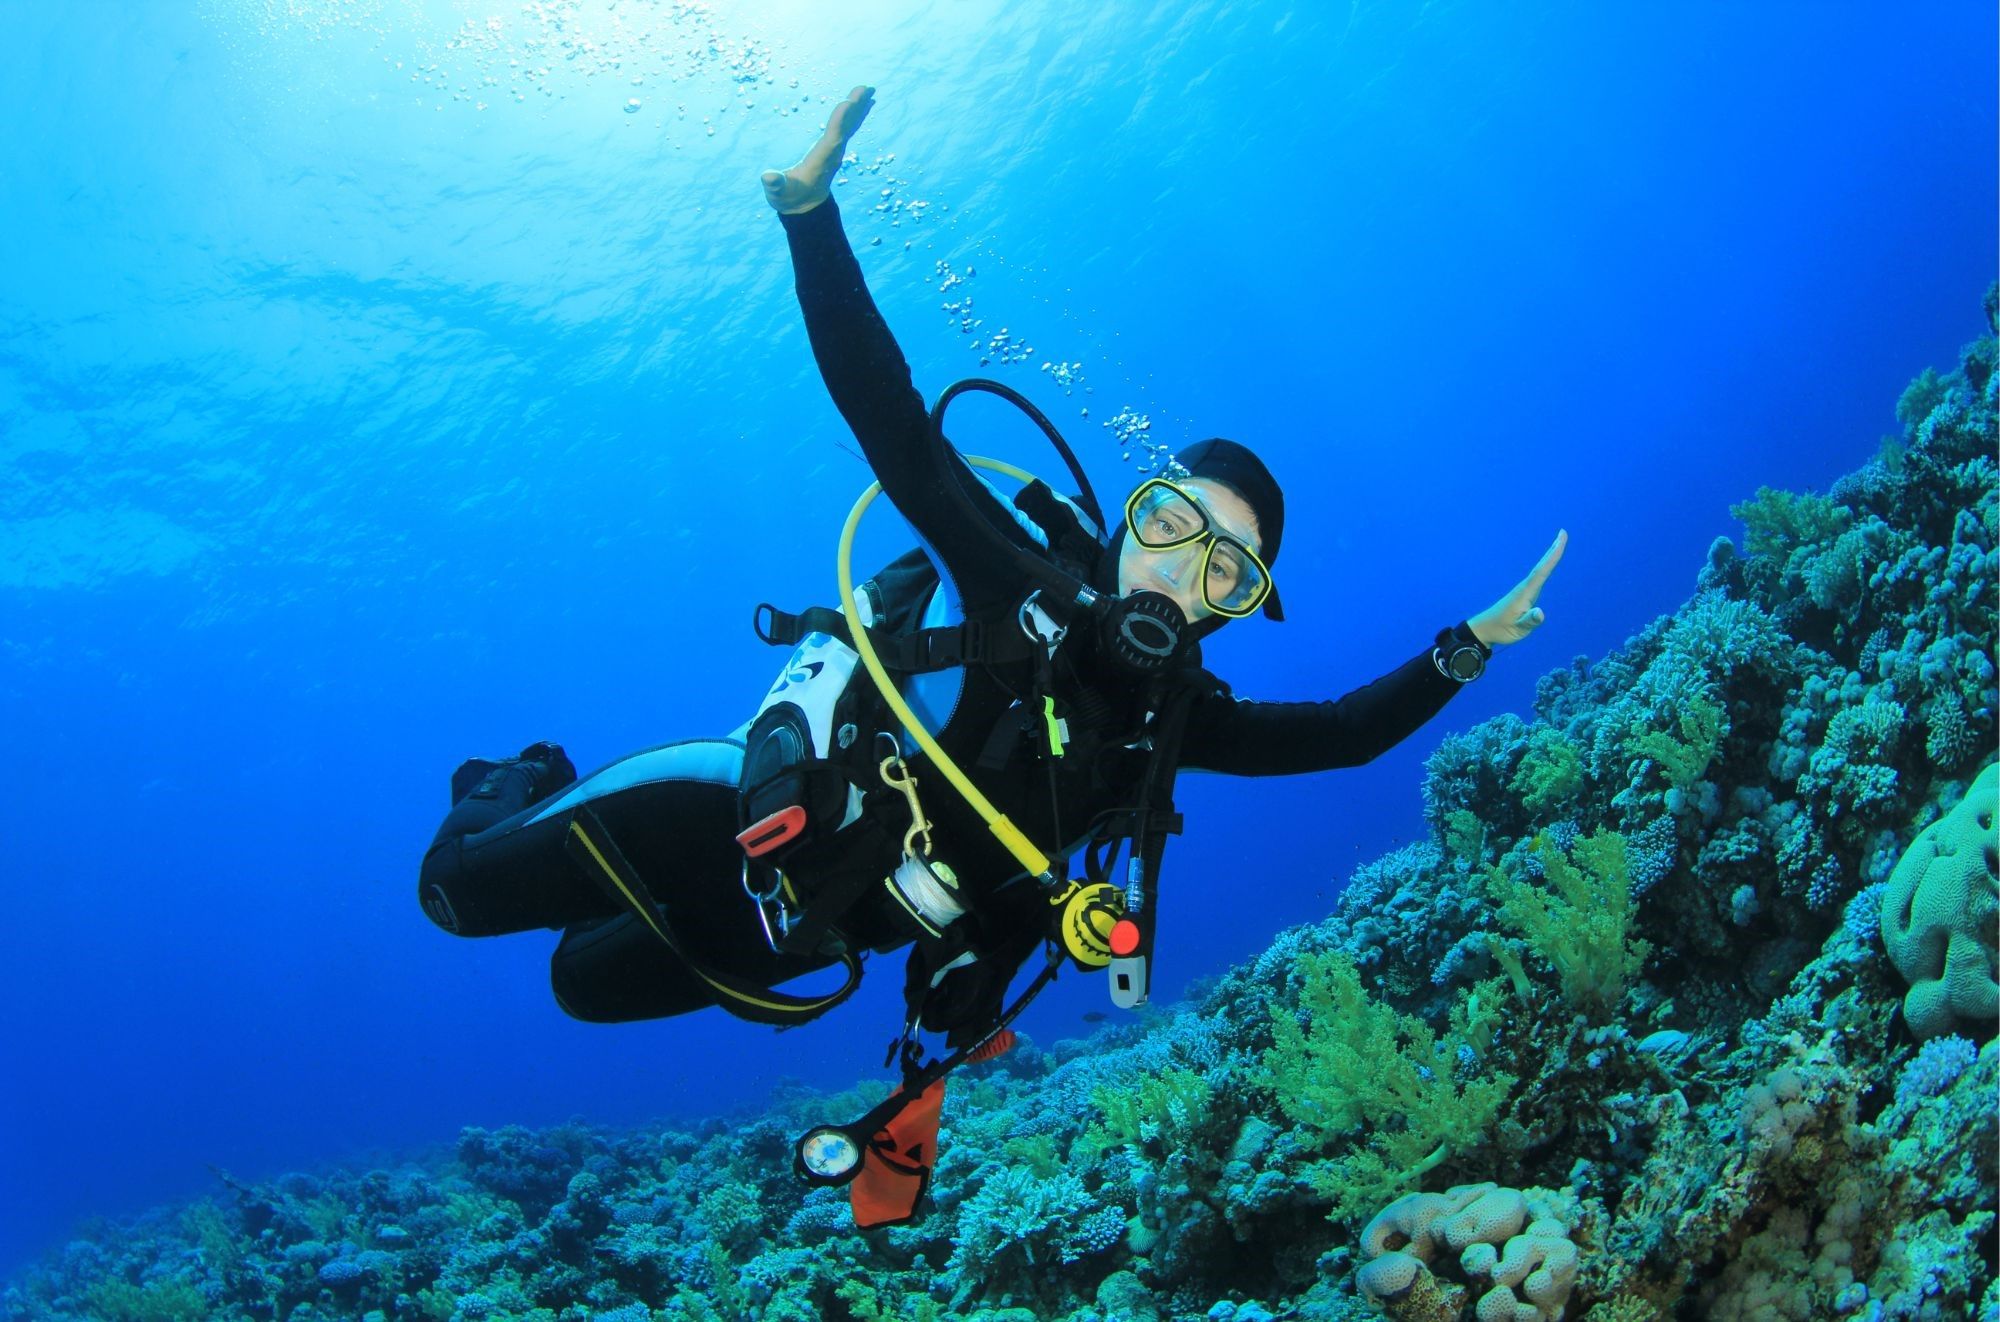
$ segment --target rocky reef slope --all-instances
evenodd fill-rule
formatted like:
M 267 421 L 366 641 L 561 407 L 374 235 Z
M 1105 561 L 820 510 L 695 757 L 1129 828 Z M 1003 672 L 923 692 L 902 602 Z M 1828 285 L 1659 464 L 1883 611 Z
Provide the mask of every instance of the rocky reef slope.
M 791 1141 L 810 1122 L 861 1111 L 878 1095 L 778 1098 L 765 1113 L 692 1131 L 465 1130 L 455 1152 L 393 1170 L 289 1175 L 121 1225 L 96 1225 L 0 1294 L 6 1319 L 383 1318 L 488 1319 L 982 1319 L 986 1322 L 1332 1319 L 1995 1319 L 1996 1020 L 1995 341 L 1985 336 L 1944 377 L 1927 371 L 1901 398 L 1902 435 L 1823 495 L 1764 490 L 1735 508 L 1746 535 L 1715 542 L 1690 600 L 1600 659 L 1581 658 L 1541 680 L 1530 720 L 1507 715 L 1441 741 L 1423 787 L 1431 839 L 1360 867 L 1325 922 L 1283 933 L 1263 956 L 1174 1007 L 1081 1041 L 1023 1047 L 953 1083 L 931 1212 L 909 1227 L 857 1234 L 841 1191 L 809 1191 L 791 1175 Z

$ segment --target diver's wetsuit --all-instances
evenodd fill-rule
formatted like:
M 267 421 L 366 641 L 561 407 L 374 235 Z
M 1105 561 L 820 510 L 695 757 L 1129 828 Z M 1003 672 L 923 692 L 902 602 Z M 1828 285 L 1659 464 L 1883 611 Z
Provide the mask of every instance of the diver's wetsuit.
M 743 890 L 736 787 L 744 749 L 733 739 L 672 744 L 620 760 L 523 812 L 530 780 L 524 771 L 495 797 L 455 805 L 424 862 L 420 890 L 427 913 L 448 929 L 472 936 L 547 927 L 565 928 L 551 971 L 559 1003 L 579 1018 L 610 1021 L 671 1015 L 712 1003 L 711 992 L 565 857 L 563 836 L 570 809 L 588 802 L 653 891 L 691 952 L 724 972 L 767 986 L 829 963 L 828 959 L 772 954 L 755 906 Z M 891 500 L 923 539 L 968 617 L 1012 628 L 1027 586 L 986 534 L 969 527 L 943 484 L 961 480 L 1027 548 L 1040 545 L 953 453 L 932 443 L 927 407 L 871 297 L 831 199 L 810 212 L 784 217 L 800 302 L 822 378 Z M 1153 694 L 1101 654 L 1095 636 L 1079 628 L 1054 653 L 1052 690 L 1073 739 L 1060 759 L 1037 757 L 1034 738 L 1010 739 L 1031 663 L 967 666 L 956 704 L 933 735 L 997 807 L 1053 858 L 1084 840 L 1099 814 L 1126 808 L 1147 765 L 1143 741 Z M 1397 669 L 1333 702 L 1253 703 L 1212 691 L 1194 701 L 1183 741 L 1181 766 L 1239 775 L 1287 774 L 1365 764 L 1434 716 L 1460 686 L 1437 669 L 1429 645 Z M 968 805 L 917 755 L 909 758 L 934 827 L 932 854 L 955 869 L 983 959 L 964 1013 L 991 1016 L 1010 975 L 1045 936 L 1048 904 Z M 916 938 L 917 926 L 877 887 L 838 924 L 854 944 L 883 950 Z M 1116 556 L 1106 553 L 1093 571 L 1098 590 L 1115 594 Z M 878 860 L 881 877 L 895 867 L 893 846 Z

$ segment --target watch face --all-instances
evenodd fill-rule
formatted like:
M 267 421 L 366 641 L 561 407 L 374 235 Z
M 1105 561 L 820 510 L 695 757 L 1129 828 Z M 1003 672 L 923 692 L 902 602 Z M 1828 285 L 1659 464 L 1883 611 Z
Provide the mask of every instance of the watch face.
M 1451 654 L 1448 665 L 1453 676 L 1463 681 L 1468 681 L 1478 676 L 1482 668 L 1480 659 L 1476 649 L 1469 647 L 1462 647 Z

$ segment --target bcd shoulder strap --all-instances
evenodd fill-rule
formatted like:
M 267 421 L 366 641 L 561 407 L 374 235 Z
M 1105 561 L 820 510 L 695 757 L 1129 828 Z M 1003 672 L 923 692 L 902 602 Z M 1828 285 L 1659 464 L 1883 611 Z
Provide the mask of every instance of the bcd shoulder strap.
M 1024 487 L 1014 498 L 1014 505 L 1043 531 L 1049 553 L 1066 563 L 1088 581 L 1104 548 L 1103 533 L 1074 502 L 1060 495 L 1038 479 Z
M 918 547 L 892 561 L 859 588 L 873 609 L 867 636 L 888 670 L 915 675 L 972 664 L 1003 664 L 1030 659 L 1041 646 L 1010 620 L 992 621 L 973 619 L 934 628 L 917 627 L 921 613 L 940 580 L 927 552 Z M 1042 531 L 1048 554 L 1088 582 L 1104 549 L 1097 529 L 1074 504 L 1037 479 L 1015 495 L 1014 505 Z M 844 614 L 837 608 L 811 607 L 794 615 L 761 602 L 752 621 L 759 638 L 772 645 L 794 646 L 810 633 L 825 633 L 852 647 L 853 639 Z
M 972 619 L 957 624 L 897 633 L 875 626 L 867 627 L 868 636 L 884 666 L 892 672 L 912 674 L 928 673 L 973 664 L 1003 664 L 1029 658 L 1038 646 L 1019 629 L 989 628 L 984 620 Z M 830 607 L 810 607 L 796 614 L 778 610 L 768 603 L 759 603 L 752 626 L 760 639 L 771 645 L 795 646 L 811 633 L 827 634 L 852 648 L 853 636 L 843 612 Z

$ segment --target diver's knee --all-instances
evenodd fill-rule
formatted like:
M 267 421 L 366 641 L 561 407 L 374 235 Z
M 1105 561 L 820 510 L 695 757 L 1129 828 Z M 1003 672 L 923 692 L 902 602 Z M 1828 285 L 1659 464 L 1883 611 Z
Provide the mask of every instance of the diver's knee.
M 558 1006 L 569 1018 L 586 1023 L 616 1023 L 629 1021 L 633 1016 L 622 1011 L 623 1007 L 607 1002 L 601 987 L 593 986 L 593 980 L 579 975 L 574 962 L 557 959 L 551 964 L 551 992 Z
M 587 1004 L 580 1006 L 567 997 L 563 986 L 560 980 L 553 980 L 552 985 L 552 994 L 557 1005 L 565 1015 L 576 1021 L 587 1023 L 604 1023 L 619 1022 L 614 1016 L 592 1012 L 592 1008 Z
M 569 1017 L 588 1023 L 624 1023 L 679 1015 L 712 1003 L 711 997 L 658 945 L 650 929 L 623 915 L 568 927 L 550 959 L 550 985 L 556 1003 Z
M 419 904 L 426 916 L 439 928 L 455 935 L 465 935 L 456 906 L 452 902 L 451 893 L 464 875 L 457 840 L 438 841 L 425 856 L 421 865 L 418 886 Z

